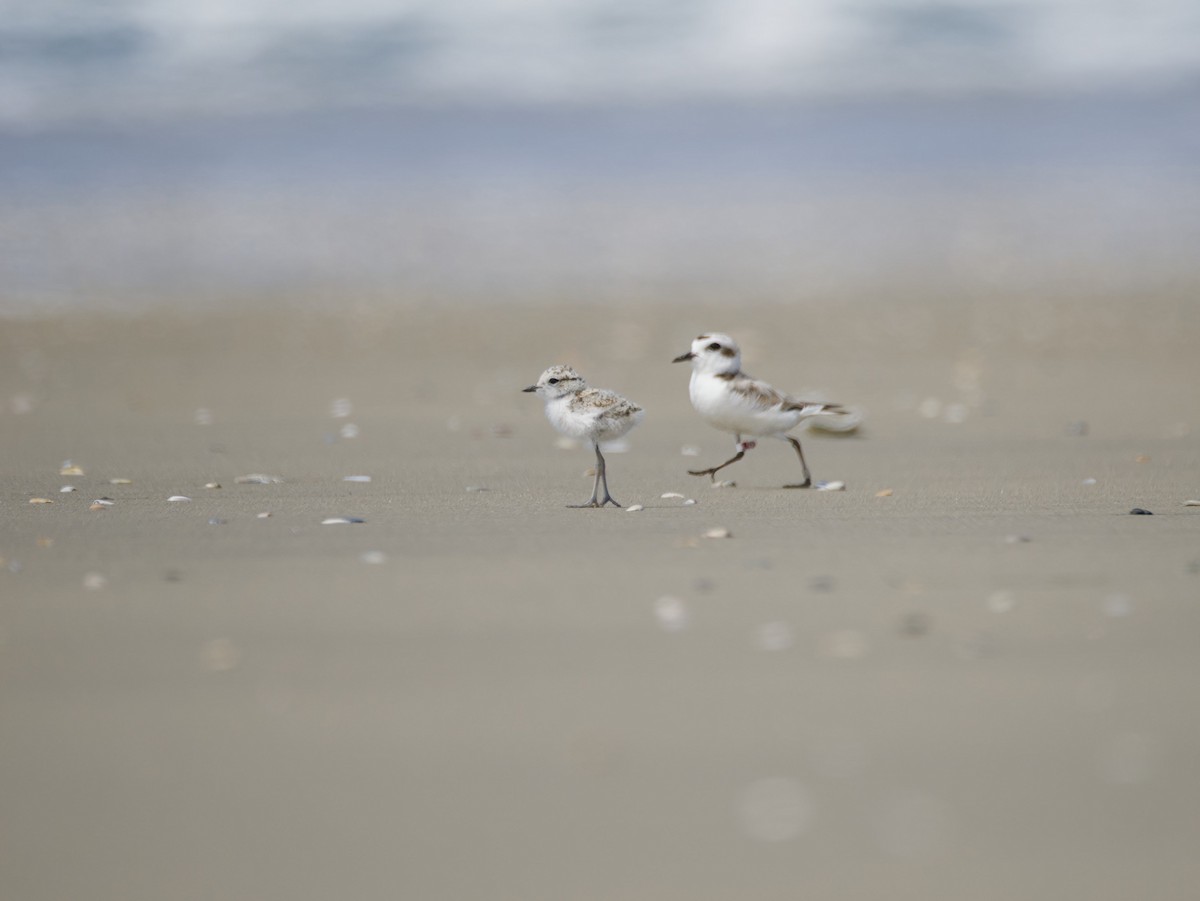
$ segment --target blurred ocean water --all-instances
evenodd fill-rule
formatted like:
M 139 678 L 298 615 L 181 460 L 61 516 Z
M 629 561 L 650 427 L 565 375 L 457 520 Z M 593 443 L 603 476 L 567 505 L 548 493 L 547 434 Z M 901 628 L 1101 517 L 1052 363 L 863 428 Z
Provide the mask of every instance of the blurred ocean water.
M 787 300 L 903 289 L 1002 295 L 1006 291 L 1127 293 L 1193 284 L 1200 269 L 1200 6 L 1179 0 L 1127 3 L 834 0 L 641 0 L 380 2 L 376 0 L 21 2 L 0 3 L 0 312 L 209 302 L 254 296 L 502 300 L 515 297 L 655 297 L 695 291 Z

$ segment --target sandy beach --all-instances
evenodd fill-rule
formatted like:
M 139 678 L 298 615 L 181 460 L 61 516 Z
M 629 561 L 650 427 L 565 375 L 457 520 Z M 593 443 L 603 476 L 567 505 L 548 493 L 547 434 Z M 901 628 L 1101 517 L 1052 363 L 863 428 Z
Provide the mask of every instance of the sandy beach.
M 1200 723 L 1194 713 L 1200 606 L 1200 470 L 1199 309 L 1184 292 L 1113 300 L 883 298 L 821 304 L 635 303 L 303 307 L 228 312 L 8 319 L 0 328 L 0 794 L 0 895 L 14 899 L 796 899 L 1192 899 L 1199 883 Z M 854 437 L 801 433 L 815 477 L 846 482 L 845 491 L 781 491 L 797 465 L 787 445 L 766 441 L 728 472 L 738 487 L 716 490 L 684 469 L 726 459 L 732 442 L 690 411 L 686 368 L 668 362 L 709 328 L 739 337 L 747 370 L 780 386 L 861 407 L 866 422 Z M 590 452 L 560 448 L 537 399 L 519 392 L 555 361 L 640 402 L 648 411 L 627 452 L 609 454 L 612 494 L 642 511 L 566 509 L 590 491 Z M 277 484 L 239 484 L 249 474 L 278 476 Z

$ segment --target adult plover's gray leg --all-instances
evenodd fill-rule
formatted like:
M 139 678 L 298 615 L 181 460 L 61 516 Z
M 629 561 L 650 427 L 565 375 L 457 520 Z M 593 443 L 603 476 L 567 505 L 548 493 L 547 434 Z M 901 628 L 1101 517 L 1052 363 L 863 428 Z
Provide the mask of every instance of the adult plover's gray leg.
M 785 438 L 790 442 L 797 452 L 803 471 L 804 479 L 803 483 L 797 484 L 790 484 L 783 486 L 784 488 L 795 489 L 809 488 L 812 484 L 811 474 L 805 460 L 799 440 L 792 436 L 786 434 Z
M 735 444 L 737 452 L 732 458 L 713 468 L 697 471 L 688 470 L 689 474 L 697 476 L 709 475 L 711 480 L 715 482 L 715 474 L 722 469 L 740 460 L 744 457 L 745 451 L 755 447 L 756 443 L 752 441 L 742 443 L 740 434 L 735 434 Z
M 596 471 L 592 495 L 587 503 L 576 505 L 567 505 L 573 508 L 590 508 L 601 507 L 611 502 L 614 506 L 621 507 L 621 505 L 612 498 L 609 492 L 606 479 L 606 463 L 600 451 L 598 441 L 594 445 L 597 460 Z M 604 495 L 602 499 L 598 497 L 600 486 L 603 486 Z

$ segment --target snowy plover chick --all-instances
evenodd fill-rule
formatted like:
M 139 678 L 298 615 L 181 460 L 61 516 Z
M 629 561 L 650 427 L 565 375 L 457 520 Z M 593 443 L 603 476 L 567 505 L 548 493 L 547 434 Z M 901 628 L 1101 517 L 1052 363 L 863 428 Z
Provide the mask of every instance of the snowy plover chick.
M 538 394 L 545 402 L 546 415 L 553 427 L 562 434 L 573 438 L 589 440 L 594 446 L 597 462 L 593 491 L 590 500 L 574 507 L 601 507 L 608 503 L 621 507 L 609 493 L 606 477 L 606 464 L 600 450 L 600 443 L 618 439 L 640 422 L 643 416 L 643 408 L 614 392 L 591 387 L 569 366 L 555 365 L 544 371 L 536 384 L 522 390 Z M 598 496 L 602 486 L 603 497 Z
M 671 362 L 691 361 L 693 369 L 689 386 L 690 399 L 695 409 L 710 425 L 735 434 L 735 456 L 713 468 L 688 472 L 696 476 L 709 475 L 715 483 L 715 473 L 744 457 L 744 452 L 756 446 L 756 441 L 742 441 L 742 435 L 775 437 L 790 442 L 798 454 L 803 472 L 803 483 L 783 486 L 787 488 L 808 488 L 813 484 L 798 438 L 785 434 L 803 420 L 814 415 L 834 415 L 841 411 L 841 405 L 797 400 L 781 393 L 765 382 L 757 380 L 741 371 L 741 354 L 737 343 L 726 334 L 702 334 L 692 342 L 691 351 L 676 358 Z

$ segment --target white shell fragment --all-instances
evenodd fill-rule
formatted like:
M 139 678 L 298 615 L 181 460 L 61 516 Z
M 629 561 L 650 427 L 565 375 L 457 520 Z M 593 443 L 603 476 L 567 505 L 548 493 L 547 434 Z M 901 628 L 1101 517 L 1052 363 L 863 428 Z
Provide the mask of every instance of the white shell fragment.
M 59 475 L 68 476 L 80 476 L 84 475 L 83 469 L 77 465 L 73 464 L 69 459 L 63 462 Z
M 216 482 L 207 482 L 204 487 L 207 489 L 219 489 L 223 486 Z
M 731 488 L 736 487 L 736 481 L 732 480 L 719 480 L 712 482 L 712 488 Z
M 127 485 L 132 484 L 132 480 L 127 478 L 118 477 L 116 478 L 111 478 L 108 480 L 110 484 L 115 485 Z
M 682 499 L 686 496 L 677 492 L 666 492 L 662 494 L 661 493 L 660 498 L 665 499 Z
M 277 476 L 257 473 L 235 477 L 235 484 L 275 484 L 282 483 L 283 479 Z
M 75 486 L 69 485 L 64 485 L 59 489 L 60 493 L 69 493 L 74 492 L 77 490 Z
M 192 499 L 189 497 L 181 495 L 174 495 L 167 498 L 168 502 L 191 502 Z
M 844 491 L 846 487 L 845 481 L 835 480 L 833 481 L 819 482 L 815 485 L 818 491 Z
M 38 497 L 30 498 L 29 503 L 35 505 L 46 505 L 56 503 L 52 500 L 47 498 Z
M 1189 499 L 1184 502 L 1184 506 L 1195 507 L 1200 507 L 1200 499 Z
M 728 528 L 722 527 L 714 527 L 706 531 L 703 537 L 711 539 L 717 539 L 732 538 L 732 532 Z
M 365 522 L 364 519 L 356 517 L 331 517 L 322 520 L 322 525 L 343 524 L 360 524 Z
M 625 508 L 625 512 L 638 512 L 644 510 L 644 506 L 640 504 L 635 504 Z
M 687 498 L 682 502 L 681 506 L 689 506 L 694 505 L 698 502 L 692 498 Z
M 690 615 L 688 609 L 684 601 L 674 596 L 667 595 L 658 598 L 654 603 L 654 614 L 661 628 L 668 632 L 680 632 L 689 625 Z
M 350 475 L 344 477 L 342 481 L 357 483 L 368 483 L 372 481 L 372 477 L 368 475 Z
M 256 518 L 261 519 L 266 519 L 272 516 L 271 512 L 267 511 L 263 511 L 256 514 Z

